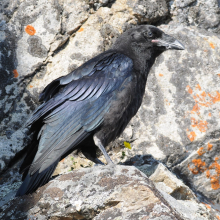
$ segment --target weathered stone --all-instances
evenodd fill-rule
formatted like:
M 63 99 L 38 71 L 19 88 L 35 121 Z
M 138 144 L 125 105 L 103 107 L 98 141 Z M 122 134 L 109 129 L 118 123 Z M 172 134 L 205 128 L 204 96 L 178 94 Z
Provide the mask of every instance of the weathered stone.
M 201 0 L 173 0 L 175 1 L 170 1 L 170 12 L 173 19 L 181 23 L 183 23 L 198 26 L 198 27 L 206 29 L 212 32 L 220 33 L 220 9 L 219 4 L 220 6 L 219 0 L 213 0 L 209 1 Z
M 201 211 L 201 206 L 204 213 L 200 216 L 200 220 L 210 219 L 214 219 L 213 215 L 204 205 L 200 206 L 195 202 L 193 203 L 194 207 L 192 207 L 182 204 L 167 194 L 159 192 L 148 178 L 134 167 L 124 166 L 98 166 L 100 167 L 88 168 L 61 175 L 36 191 L 36 193 L 18 198 L 13 200 L 5 206 L 0 219 L 63 219 L 61 218 L 70 219 L 119 219 L 173 219 L 196 220 Z
M 131 12 L 134 16 L 138 18 L 138 20 L 140 23 L 145 22 L 150 23 L 154 23 L 161 19 L 162 18 L 166 18 L 164 17 L 168 16 L 168 11 L 167 4 L 165 0 L 152 0 L 148 1 L 138 0 L 127 0 L 127 2 L 126 2 L 132 12 Z
M 88 5 L 86 1 L 74 1 L 69 0 L 65 1 L 60 1 L 62 4 L 62 15 L 63 13 L 62 20 L 62 33 L 72 34 L 74 32 L 79 28 L 81 27 L 84 22 L 88 19 L 89 15 L 90 6 Z
M 220 136 L 220 131 L 215 131 L 208 136 L 204 137 L 201 141 L 193 143 L 187 147 L 192 151 L 186 159 L 179 164 L 174 167 L 173 169 L 189 183 L 191 187 L 197 190 L 201 194 L 212 200 L 213 203 L 219 204 L 220 194 L 220 185 L 219 181 L 220 177 L 220 152 L 219 148 L 220 142 L 219 140 Z
M 190 189 L 190 188 L 185 185 L 184 183 L 168 170 L 165 166 L 160 163 L 155 171 L 150 177 L 150 178 L 155 184 L 157 188 L 169 194 L 173 197 L 178 200 L 185 200 L 196 199 L 195 195 L 194 194 Z

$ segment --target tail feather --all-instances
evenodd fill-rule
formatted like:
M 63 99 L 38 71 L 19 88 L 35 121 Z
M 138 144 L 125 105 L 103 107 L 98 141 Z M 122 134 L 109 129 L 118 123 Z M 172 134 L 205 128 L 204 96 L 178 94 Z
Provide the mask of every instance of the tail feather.
M 58 159 L 56 162 L 55 162 L 46 169 L 40 173 L 38 172 L 40 171 L 35 172 L 32 176 L 29 172 L 26 176 L 22 184 L 18 190 L 16 194 L 16 197 L 25 195 L 33 192 L 39 187 L 47 183 L 48 182 L 56 167 L 59 161 Z

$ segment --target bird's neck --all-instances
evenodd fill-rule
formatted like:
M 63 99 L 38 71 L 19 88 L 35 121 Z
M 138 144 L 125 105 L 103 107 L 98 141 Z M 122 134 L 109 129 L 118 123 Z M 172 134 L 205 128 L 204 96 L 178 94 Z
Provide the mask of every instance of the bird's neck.
M 124 48 L 120 49 L 122 50 L 114 48 L 114 52 L 116 51 L 125 55 L 132 59 L 134 64 L 134 68 L 135 72 L 139 73 L 143 76 L 141 77 L 147 79 L 148 74 L 151 68 L 155 61 L 157 56 L 158 56 L 163 52 L 153 50 L 153 48 L 148 48 L 138 47 L 136 44 L 135 47 Z M 119 46 L 118 48 L 120 48 Z

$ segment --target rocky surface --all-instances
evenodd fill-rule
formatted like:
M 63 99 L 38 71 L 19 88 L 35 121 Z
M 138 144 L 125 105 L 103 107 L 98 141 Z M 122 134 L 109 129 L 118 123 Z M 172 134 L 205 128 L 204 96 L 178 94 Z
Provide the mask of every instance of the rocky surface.
M 165 219 L 192 220 L 215 219 L 216 216 L 212 209 L 211 212 L 205 205 L 199 204 L 194 199 L 185 198 L 183 203 L 181 203 L 181 197 L 177 200 L 173 197 L 156 189 L 152 181 L 134 167 L 122 166 L 97 166 L 99 167 L 87 168 L 65 174 L 58 177 L 39 189 L 34 194 L 15 199 L 5 206 L 0 219 L 64 219 L 92 219 L 96 220 L 111 219 L 160 219 Z
M 170 11 L 171 15 L 174 20 L 187 25 L 194 25 L 199 27 L 203 29 L 210 30 L 208 31 L 213 32 L 220 33 L 220 4 L 219 0 L 212 0 L 208 1 L 202 0 L 175 0 L 173 1 L 169 1 Z
M 149 75 L 147 84 L 145 97 L 141 108 L 118 140 L 108 146 L 110 156 L 115 163 L 133 165 L 149 176 L 153 173 L 153 180 L 158 189 L 169 194 L 177 200 L 181 199 L 181 204 L 185 206 L 185 200 L 194 199 L 186 185 L 182 185 L 173 177 L 175 184 L 165 179 L 172 174 L 162 166 L 158 171 L 158 161 L 162 162 L 194 191 L 200 201 L 210 202 L 213 208 L 220 210 L 219 204 L 220 194 L 220 154 L 219 150 L 220 128 L 220 93 L 219 89 L 220 77 L 220 0 L 214 0 L 207 1 L 201 0 L 153 0 L 149 1 L 135 0 L 55 0 L 51 1 L 35 0 L 1 0 L 0 5 L 0 150 L 0 172 L 2 172 L 0 182 L 0 196 L 4 197 L 3 204 L 7 203 L 13 196 L 20 182 L 20 177 L 17 171 L 17 166 L 11 170 L 7 170 L 9 162 L 14 158 L 15 154 L 26 146 L 31 137 L 24 125 L 26 120 L 38 104 L 38 95 L 46 85 L 54 79 L 68 73 L 92 57 L 109 48 L 117 36 L 133 26 L 147 23 L 156 25 L 163 30 L 181 41 L 185 47 L 185 51 L 167 51 L 158 58 Z M 71 155 L 59 163 L 55 174 L 66 172 L 83 167 L 90 167 L 94 164 L 78 156 Z M 131 143 L 131 149 L 123 147 L 125 141 Z M 176 192 L 181 193 L 181 198 L 175 197 Z M 99 158 L 104 161 L 103 155 Z

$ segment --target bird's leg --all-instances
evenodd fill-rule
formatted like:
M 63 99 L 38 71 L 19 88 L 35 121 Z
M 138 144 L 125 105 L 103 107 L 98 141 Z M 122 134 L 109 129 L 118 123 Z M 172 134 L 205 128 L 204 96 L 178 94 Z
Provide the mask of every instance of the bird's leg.
M 107 162 L 107 164 L 114 164 L 110 157 L 109 156 L 106 151 L 100 140 L 94 135 L 93 138 L 95 145 L 99 147 L 99 148 L 103 154 Z

